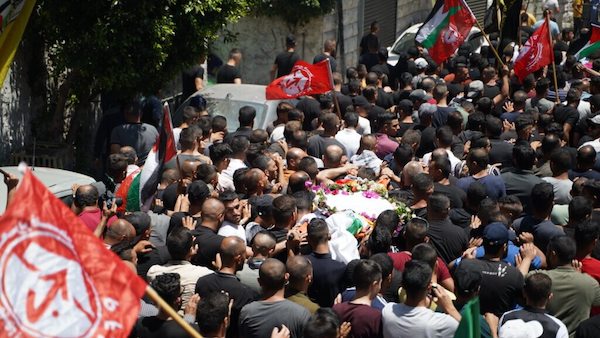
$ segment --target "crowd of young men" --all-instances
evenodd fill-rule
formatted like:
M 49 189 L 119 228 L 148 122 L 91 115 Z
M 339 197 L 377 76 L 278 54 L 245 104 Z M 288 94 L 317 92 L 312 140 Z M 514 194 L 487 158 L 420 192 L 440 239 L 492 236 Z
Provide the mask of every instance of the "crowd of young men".
M 600 225 L 600 58 L 583 65 L 568 51 L 573 34 L 554 34 L 558 87 L 548 66 L 518 82 L 511 71 L 512 51 L 502 50 L 507 66 L 499 68 L 488 45 L 473 51 L 467 43 L 443 65 L 437 64 L 420 48 L 412 47 L 403 52 L 396 67 L 386 64 L 387 52 L 379 48 L 376 25 L 364 40 L 362 64 L 333 75 L 335 92 L 278 104 L 276 120 L 265 130 L 253 128 L 256 112 L 250 105 L 238 110 L 239 129 L 228 131 L 226 118 L 208 115 L 206 100 L 197 99 L 184 109 L 184 123 L 175 130 L 179 152 L 177 159 L 166 164 L 152 210 L 117 215 L 97 203 L 102 194 L 95 185 L 81 186 L 75 189 L 72 210 L 115 252 L 205 337 L 453 337 L 461 319 L 463 306 L 478 296 L 482 337 L 600 337 L 600 251 L 597 247 Z M 389 194 L 411 208 L 414 218 L 402 224 L 394 210 L 380 213 L 372 233 L 356 248 L 362 259 L 348 262 L 332 259 L 329 228 L 324 216 L 316 210 L 309 184 L 326 184 L 342 177 L 387 178 Z M 129 105 L 122 109 L 125 124 L 99 133 L 110 136 L 110 154 L 105 172 L 106 189 L 111 193 L 143 164 L 157 134 L 152 126 L 140 123 L 142 113 Z M 142 311 L 132 333 L 133 337 L 183 337 L 188 335 L 161 309 L 142 299 Z M 327 41 L 322 58 L 334 58 L 335 41 Z M 271 76 L 290 70 L 276 60 Z M 233 71 L 240 51 L 234 51 L 227 66 Z M 294 53 L 295 38 L 289 36 L 287 53 Z

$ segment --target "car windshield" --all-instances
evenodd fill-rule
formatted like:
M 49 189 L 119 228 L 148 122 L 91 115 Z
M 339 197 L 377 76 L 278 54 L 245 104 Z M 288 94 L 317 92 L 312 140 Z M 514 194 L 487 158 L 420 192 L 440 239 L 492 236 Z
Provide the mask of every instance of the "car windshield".
M 408 48 L 415 45 L 414 41 L 416 33 L 406 33 L 392 48 L 392 52 L 396 54 L 400 54 L 401 52 L 405 52 L 409 49 Z
M 228 131 L 234 131 L 239 127 L 238 114 L 241 107 L 246 106 L 251 106 L 256 109 L 255 125 L 259 126 L 263 125 L 263 121 L 266 117 L 267 106 L 256 102 L 240 101 L 228 99 L 222 99 L 206 98 L 208 105 L 208 111 L 211 117 L 217 115 L 224 116 L 227 120 L 227 127 Z

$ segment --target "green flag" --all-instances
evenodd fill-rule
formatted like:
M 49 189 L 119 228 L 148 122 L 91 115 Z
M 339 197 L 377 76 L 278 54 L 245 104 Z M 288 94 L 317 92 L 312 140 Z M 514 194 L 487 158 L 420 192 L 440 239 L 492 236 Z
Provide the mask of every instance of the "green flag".
M 462 317 L 454 336 L 456 338 L 481 338 L 480 327 L 480 309 L 479 298 L 475 297 L 464 305 L 461 311 L 461 315 Z

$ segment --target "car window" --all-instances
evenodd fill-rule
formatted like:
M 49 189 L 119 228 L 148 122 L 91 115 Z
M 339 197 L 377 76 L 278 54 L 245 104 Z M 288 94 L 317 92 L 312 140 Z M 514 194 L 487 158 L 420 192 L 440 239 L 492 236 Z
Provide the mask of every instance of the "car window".
M 267 106 L 266 105 L 254 102 L 232 100 L 228 99 L 221 99 L 207 98 L 209 116 L 221 115 L 227 119 L 227 126 L 228 131 L 235 131 L 239 126 L 238 115 L 240 107 L 247 106 L 253 106 L 256 110 L 255 126 L 259 126 L 263 125 L 264 120 L 266 117 Z
M 394 45 L 393 50 L 392 48 L 393 53 L 398 54 L 402 52 L 406 52 L 410 46 L 415 46 L 414 40 L 416 35 L 415 33 L 407 33 Z

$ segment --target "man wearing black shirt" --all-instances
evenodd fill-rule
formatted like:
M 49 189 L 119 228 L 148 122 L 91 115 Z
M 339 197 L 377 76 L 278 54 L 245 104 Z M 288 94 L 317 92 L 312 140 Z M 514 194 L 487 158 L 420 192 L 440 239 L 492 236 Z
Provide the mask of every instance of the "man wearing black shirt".
M 311 96 L 305 96 L 300 99 L 296 105 L 296 109 L 297 109 L 304 113 L 303 127 L 302 129 L 306 131 L 311 131 L 315 128 L 312 127 L 312 121 L 319 116 L 321 112 L 320 105 L 319 101 L 315 97 Z
M 271 80 L 289 74 L 295 63 L 300 60 L 300 56 L 295 52 L 296 41 L 294 35 L 291 34 L 286 37 L 286 51 L 282 52 L 277 55 L 271 70 Z
M 332 72 L 336 72 L 337 67 L 337 63 L 335 57 L 336 41 L 332 39 L 329 39 L 324 42 L 324 48 L 323 52 L 315 56 L 313 60 L 313 64 L 318 63 L 326 59 L 329 59 L 331 70 Z
M 229 56 L 227 63 L 220 67 L 217 73 L 217 83 L 229 83 L 240 84 L 242 83 L 241 74 L 238 68 L 242 58 L 242 54 L 240 50 L 235 48 L 230 51 Z
M 428 172 L 434 182 L 434 191 L 442 194 L 449 198 L 451 208 L 463 208 L 463 202 L 466 198 L 466 194 L 464 190 L 450 184 L 449 178 L 451 170 L 451 164 L 446 151 L 443 149 L 437 149 L 433 151 L 429 164 L 429 170 Z
M 332 259 L 328 245 L 330 236 L 327 224 L 324 219 L 315 218 L 308 224 L 308 242 L 312 252 L 305 257 L 311 262 L 313 269 L 313 281 L 308 290 L 308 296 L 322 307 L 331 307 L 337 294 L 341 292 L 342 288 L 343 278 L 346 268 L 346 264 Z
M 500 139 L 503 129 L 501 120 L 492 116 L 487 116 L 485 120 L 485 126 L 486 136 L 490 139 L 491 148 L 489 155 L 490 163 L 495 164 L 500 163 L 502 169 L 508 168 L 513 166 L 513 145 Z
M 379 29 L 379 25 L 377 21 L 373 21 L 370 26 L 370 33 L 362 37 L 359 47 L 360 47 L 360 56 L 365 55 L 363 54 L 369 53 L 369 49 L 374 49 L 375 51 L 379 50 L 380 46 L 379 40 L 377 36 Z
M 468 245 L 468 238 L 465 232 L 462 228 L 451 223 L 448 217 L 450 206 L 450 200 L 444 195 L 440 193 L 434 193 L 429 198 L 427 205 L 427 218 L 429 222 L 428 235 L 430 241 L 434 246 L 440 257 L 447 263 L 461 256 Z
M 243 284 L 236 276 L 236 272 L 242 270 L 246 259 L 246 246 L 245 241 L 236 236 L 231 236 L 223 239 L 219 249 L 222 266 L 218 272 L 199 278 L 196 284 L 195 291 L 202 299 L 211 293 L 225 291 L 233 301 L 231 316 L 232 323 L 238 323 L 239 314 L 243 306 L 250 303 L 260 297 L 253 289 Z M 238 325 L 231 325 L 228 329 L 227 337 L 237 337 Z
M 201 66 L 197 65 L 182 72 L 182 94 L 183 98 L 187 98 L 197 91 L 203 89 L 204 70 Z M 204 62 L 202 59 L 200 63 Z
M 215 261 L 217 252 L 218 252 L 224 237 L 217 234 L 218 231 L 224 219 L 225 208 L 222 202 L 215 198 L 209 198 L 203 203 L 201 213 L 202 217 L 201 222 L 192 233 L 196 237 L 195 242 L 199 247 L 196 255 L 191 260 L 193 264 L 207 267 L 213 269 L 213 262 Z
M 467 271 L 473 271 L 482 273 L 482 281 L 479 295 L 481 308 L 481 313 L 489 312 L 499 316 L 508 311 L 513 309 L 521 296 L 524 281 L 521 272 L 515 267 L 509 265 L 501 260 L 506 255 L 507 245 L 509 238 L 508 228 L 503 223 L 491 223 L 485 227 L 483 235 L 483 246 L 485 250 L 485 256 L 481 259 L 476 259 L 474 254 L 475 250 L 467 252 L 467 259 L 463 259 L 454 274 L 463 274 Z
M 574 126 L 576 126 L 579 119 L 579 114 L 577 108 L 579 104 L 581 94 L 579 90 L 575 88 L 571 88 L 567 93 L 566 99 L 568 104 L 564 105 L 557 105 L 554 110 L 554 121 L 562 125 L 563 127 L 563 138 L 569 145 L 569 141 L 571 138 L 571 134 Z

